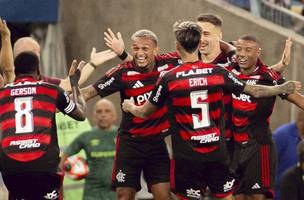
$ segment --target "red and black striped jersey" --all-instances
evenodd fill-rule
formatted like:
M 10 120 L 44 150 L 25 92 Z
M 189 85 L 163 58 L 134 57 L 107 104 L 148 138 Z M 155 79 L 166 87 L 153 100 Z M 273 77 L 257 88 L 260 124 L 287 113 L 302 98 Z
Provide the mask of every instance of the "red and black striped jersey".
M 66 114 L 71 112 L 76 108 L 75 104 L 63 90 L 57 86 L 38 81 L 30 77 L 22 77 L 17 79 L 14 83 L 6 85 L 4 88 L 0 89 L 0 120 L 2 133 L 1 134 L 1 149 L 0 153 L 1 167 L 2 172 L 8 173 L 13 172 L 36 171 L 53 172 L 57 170 L 59 160 L 59 149 L 57 141 L 57 135 L 55 119 L 56 108 Z
M 230 140 L 232 137 L 232 100 L 231 93 L 229 92 L 225 92 L 223 98 L 225 111 L 224 115 L 225 123 L 225 136 L 227 140 Z M 232 58 L 235 54 L 235 51 L 232 51 L 228 53 L 224 53 L 222 50 L 221 53 L 215 58 L 211 64 L 214 64 L 222 67 L 226 69 L 230 66 Z
M 246 93 L 233 93 L 232 96 L 233 113 L 232 118 L 234 129 L 234 139 L 240 144 L 245 144 L 254 139 L 259 142 L 262 143 L 268 142 L 271 137 L 271 132 L 269 126 L 269 120 L 272 113 L 275 101 L 276 96 L 264 98 L 256 98 Z M 231 71 L 241 79 L 245 81 L 248 84 L 255 84 L 266 85 L 271 86 L 283 83 L 284 79 L 276 72 L 270 69 L 267 66 L 258 63 L 257 67 L 253 73 L 247 76 L 240 73 L 239 67 L 234 67 Z M 281 94 L 282 98 L 285 97 Z
M 235 77 L 234 75 L 221 67 L 203 63 L 200 61 L 193 63 L 186 63 L 173 69 L 167 73 L 159 80 L 150 97 L 149 101 L 156 106 L 161 107 L 166 103 L 169 109 L 173 148 L 174 156 L 179 156 L 188 157 L 204 161 L 214 161 L 225 160 L 226 150 L 225 152 L 224 128 L 224 112 L 223 93 L 226 91 L 242 92 L 246 84 Z
M 122 103 L 126 99 L 133 99 L 136 105 L 143 105 L 149 97 L 161 73 L 167 71 L 180 64 L 179 56 L 175 53 L 168 53 L 170 54 L 159 55 L 155 57 L 155 66 L 151 72 L 145 73 L 132 62 L 122 64 L 108 71 L 105 76 L 98 80 L 93 86 L 101 97 L 107 96 L 116 92 L 120 92 L 120 95 Z M 154 113 L 149 118 L 141 119 L 143 118 L 134 117 L 132 114 L 123 112 L 123 114 L 119 132 L 121 134 L 126 134 L 134 136 L 152 136 L 159 135 L 166 132 L 169 128 L 169 121 L 166 115 L 168 111 L 167 107 L 163 106 L 161 109 Z

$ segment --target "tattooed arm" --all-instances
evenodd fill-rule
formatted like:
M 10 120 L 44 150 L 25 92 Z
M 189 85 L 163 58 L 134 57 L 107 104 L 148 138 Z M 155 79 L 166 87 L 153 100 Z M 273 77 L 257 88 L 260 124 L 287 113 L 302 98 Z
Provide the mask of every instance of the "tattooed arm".
M 244 91 L 244 92 L 248 93 L 257 98 L 262 97 L 276 96 L 276 95 L 284 93 L 289 94 L 293 93 L 301 89 L 301 83 L 296 81 L 288 81 L 283 84 L 274 86 L 255 85 L 246 84 Z

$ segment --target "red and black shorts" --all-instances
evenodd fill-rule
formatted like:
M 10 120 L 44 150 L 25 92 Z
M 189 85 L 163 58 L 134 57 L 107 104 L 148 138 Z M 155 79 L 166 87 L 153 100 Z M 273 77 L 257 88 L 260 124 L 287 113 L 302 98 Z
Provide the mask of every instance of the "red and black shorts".
M 176 159 L 171 161 L 171 181 L 170 179 L 171 190 L 181 199 L 193 199 L 193 200 L 201 198 L 201 193 L 205 191 L 208 186 L 213 196 L 220 198 L 224 198 L 233 193 L 234 183 L 235 181 L 234 176 L 229 169 L 228 165 L 223 164 L 215 162 L 210 162 L 198 163 L 198 162 L 181 159 Z
M 260 144 L 255 142 L 247 146 L 242 146 L 236 145 L 232 164 L 232 168 L 236 174 L 239 179 L 240 183 L 237 188 L 235 194 L 243 194 L 247 195 L 258 194 L 264 194 L 268 198 L 274 198 L 274 183 L 276 163 L 276 152 L 274 143 L 270 140 L 269 144 Z
M 140 179 L 141 173 L 143 170 L 144 177 L 149 187 L 152 185 L 159 183 L 169 183 L 170 175 L 170 162 L 167 148 L 163 138 L 158 137 L 142 138 L 133 138 L 129 136 L 125 135 L 119 135 L 117 139 L 116 148 L 116 153 L 113 170 L 112 179 L 112 188 L 114 189 L 118 187 L 128 187 L 135 188 L 138 192 L 141 188 Z
M 62 185 L 63 179 L 63 174 L 52 173 L 42 172 L 23 172 L 25 173 L 6 174 L 2 174 L 4 184 L 5 184 L 9 192 L 9 200 L 23 199 L 27 200 L 50 199 L 54 200 L 61 199 L 60 189 Z

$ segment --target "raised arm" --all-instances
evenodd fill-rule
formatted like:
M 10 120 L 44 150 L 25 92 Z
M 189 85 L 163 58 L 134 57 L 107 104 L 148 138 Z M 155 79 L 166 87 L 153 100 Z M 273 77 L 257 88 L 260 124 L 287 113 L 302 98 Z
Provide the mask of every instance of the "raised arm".
M 248 93 L 257 98 L 264 97 L 275 96 L 282 93 L 291 94 L 301 89 L 301 83 L 296 81 L 288 81 L 283 84 L 274 86 L 255 85 L 246 84 L 244 91 L 244 92 Z
M 93 48 L 91 53 L 90 60 L 83 68 L 81 72 L 81 74 L 78 85 L 79 83 L 80 87 L 89 77 L 96 68 L 98 66 L 116 57 L 116 53 L 110 50 L 100 51 L 102 52 L 96 52 L 96 50 L 97 49 Z M 62 88 L 66 91 L 71 91 L 71 87 L 69 77 L 64 78 L 66 79 L 62 79 L 59 86 Z
M 236 48 L 232 45 L 222 40 L 220 42 L 220 47 L 223 52 L 227 54 L 232 53 L 230 52 L 235 52 Z
M 13 52 L 11 42 L 11 34 L 9 28 L 8 28 L 5 20 L 2 20 L 0 17 L 0 25 L 1 39 L 2 45 L 0 55 L 0 67 L 2 68 L 5 81 L 5 83 L 12 83 L 15 77 L 14 71 Z
M 290 62 L 291 58 L 291 53 L 292 41 L 290 36 L 286 41 L 285 43 L 285 47 L 280 61 L 276 64 L 269 67 L 270 68 L 280 73 L 283 73 L 286 69 Z
M 153 105 L 150 101 L 146 101 L 143 105 L 139 106 L 137 106 L 135 105 L 133 100 L 127 99 L 129 100 L 124 100 L 123 104 L 122 102 L 122 107 L 123 111 L 128 112 L 129 112 L 135 116 L 137 117 L 144 118 L 148 117 L 154 112 L 158 109 L 157 106 Z
M 132 55 L 131 55 L 125 51 L 125 48 L 124 41 L 123 41 L 121 33 L 119 32 L 115 35 L 111 29 L 109 28 L 108 27 L 107 32 L 104 32 L 105 38 L 104 36 L 105 43 L 108 47 L 114 51 L 120 59 L 124 62 L 132 61 L 133 59 Z
M 81 121 L 85 120 L 86 116 L 85 114 L 86 112 L 86 104 L 78 86 L 78 82 L 80 77 L 81 72 L 81 68 L 83 68 L 85 64 L 84 60 L 80 62 L 77 68 L 76 69 L 77 63 L 77 62 L 75 59 L 72 63 L 70 73 L 69 71 L 69 76 L 70 84 L 72 87 L 72 100 L 74 101 L 76 105 L 76 109 L 75 109 L 70 113 L 68 115 L 73 118 L 77 120 Z

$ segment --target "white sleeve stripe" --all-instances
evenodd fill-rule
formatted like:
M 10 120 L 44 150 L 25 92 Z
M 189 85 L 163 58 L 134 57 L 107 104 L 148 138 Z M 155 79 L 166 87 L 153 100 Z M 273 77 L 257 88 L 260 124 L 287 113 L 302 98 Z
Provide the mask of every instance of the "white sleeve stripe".
M 64 110 L 66 113 L 70 113 L 75 107 L 76 106 L 74 102 L 72 101 L 70 101 L 69 104 Z

